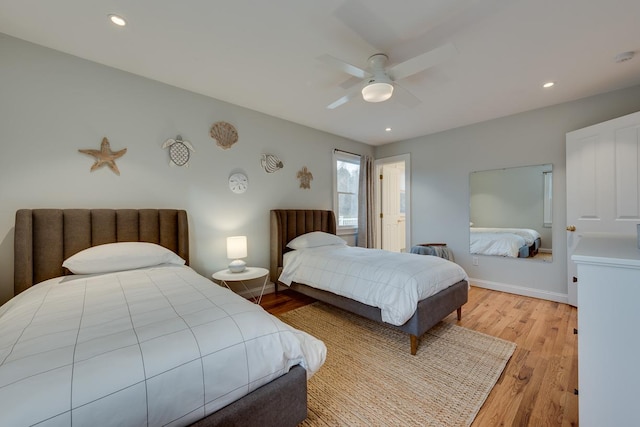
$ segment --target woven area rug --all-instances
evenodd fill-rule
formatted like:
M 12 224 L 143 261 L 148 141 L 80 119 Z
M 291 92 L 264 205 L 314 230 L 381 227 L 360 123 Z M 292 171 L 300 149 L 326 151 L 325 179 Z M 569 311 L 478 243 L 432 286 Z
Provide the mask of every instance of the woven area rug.
M 410 355 L 409 335 L 322 303 L 315 303 L 280 315 L 282 320 L 323 340 L 328 348 L 326 364 L 308 381 L 308 418 L 301 426 L 469 426 L 489 394 L 515 349 L 515 344 L 458 326 L 442 322 L 422 336 L 416 356 Z

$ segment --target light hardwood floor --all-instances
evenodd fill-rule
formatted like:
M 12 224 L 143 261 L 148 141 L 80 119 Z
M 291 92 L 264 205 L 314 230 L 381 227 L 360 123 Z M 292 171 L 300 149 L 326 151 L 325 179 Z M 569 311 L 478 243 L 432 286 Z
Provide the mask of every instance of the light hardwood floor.
M 578 397 L 573 393 L 577 386 L 577 335 L 573 334 L 577 325 L 577 309 L 569 305 L 478 288 L 471 287 L 468 301 L 463 308 L 462 320 L 458 323 L 455 312 L 443 320 L 452 323 L 514 342 L 518 346 L 500 378 L 473 422 L 472 427 L 499 426 L 578 426 Z M 279 314 L 309 304 L 313 299 L 288 291 L 282 291 L 277 294 L 264 295 L 261 305 L 269 312 Z

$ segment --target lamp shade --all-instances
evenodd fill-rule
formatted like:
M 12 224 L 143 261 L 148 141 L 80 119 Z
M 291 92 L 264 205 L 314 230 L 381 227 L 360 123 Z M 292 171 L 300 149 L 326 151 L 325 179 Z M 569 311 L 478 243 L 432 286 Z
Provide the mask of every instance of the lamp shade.
M 362 92 L 363 99 L 368 102 L 380 102 L 384 101 L 388 99 L 392 96 L 393 90 L 393 85 L 389 83 L 385 82 L 374 82 L 363 87 Z
M 247 240 L 246 236 L 233 236 L 227 238 L 227 258 L 231 259 L 235 259 L 247 257 Z

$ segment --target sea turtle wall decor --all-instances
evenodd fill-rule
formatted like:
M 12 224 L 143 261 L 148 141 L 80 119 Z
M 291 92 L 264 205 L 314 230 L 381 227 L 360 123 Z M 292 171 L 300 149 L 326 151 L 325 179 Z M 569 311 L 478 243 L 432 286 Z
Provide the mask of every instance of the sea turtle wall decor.
M 297 172 L 297 177 L 300 181 L 300 188 L 306 189 L 310 189 L 310 183 L 312 179 L 313 181 L 313 176 L 311 172 L 309 171 L 305 165 L 301 170 Z
M 277 156 L 270 154 L 262 154 L 260 162 L 264 170 L 268 173 L 272 173 L 277 171 L 283 168 L 283 163 Z
M 90 170 L 91 172 L 105 165 L 109 167 L 118 177 L 120 174 L 119 170 L 115 162 L 115 160 L 123 156 L 127 152 L 127 148 L 114 152 L 110 149 L 110 144 L 106 136 L 102 141 L 100 150 L 88 149 L 78 149 L 79 152 L 93 156 L 96 160 Z
M 181 136 L 177 135 L 175 139 L 169 139 L 164 142 L 162 146 L 163 149 L 169 149 L 170 166 L 183 166 L 188 167 L 190 158 L 190 152 L 195 152 L 194 148 L 189 141 L 183 140 Z
M 225 122 L 217 122 L 212 125 L 210 132 L 210 136 L 215 139 L 218 146 L 225 150 L 231 148 L 238 140 L 238 135 L 237 131 L 235 127 L 229 123 Z

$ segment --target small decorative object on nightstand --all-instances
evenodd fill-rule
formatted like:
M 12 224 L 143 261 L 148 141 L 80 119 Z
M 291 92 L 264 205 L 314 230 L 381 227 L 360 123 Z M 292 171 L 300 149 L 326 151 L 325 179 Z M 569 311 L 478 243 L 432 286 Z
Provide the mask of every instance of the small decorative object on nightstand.
M 227 269 L 216 272 L 212 275 L 213 280 L 227 287 L 228 289 L 232 290 L 229 285 L 230 282 L 241 282 L 247 292 L 251 295 L 251 299 L 257 304 L 260 304 L 262 296 L 263 296 L 269 276 L 269 270 L 264 268 L 256 267 L 246 267 L 244 271 L 239 273 L 234 273 Z M 253 292 L 247 287 L 245 281 L 259 279 L 264 278 L 259 297 L 254 296 Z
M 227 257 L 234 260 L 228 266 L 230 272 L 235 273 L 239 273 L 244 271 L 246 267 L 246 263 L 239 258 L 243 258 L 247 257 L 247 240 L 246 236 L 233 236 L 227 238 Z

